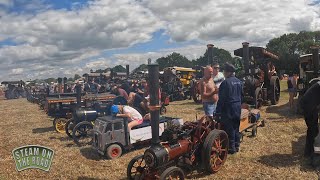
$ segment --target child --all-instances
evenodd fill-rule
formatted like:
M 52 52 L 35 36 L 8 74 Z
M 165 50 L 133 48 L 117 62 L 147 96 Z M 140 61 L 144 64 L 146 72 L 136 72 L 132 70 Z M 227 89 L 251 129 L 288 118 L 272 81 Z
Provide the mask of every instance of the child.
M 143 118 L 141 114 L 135 109 L 129 106 L 123 105 L 112 105 L 111 110 L 111 112 L 112 114 L 118 116 L 116 117 L 121 117 L 128 118 L 129 120 L 128 127 L 129 131 L 134 127 L 139 125 L 143 123 Z

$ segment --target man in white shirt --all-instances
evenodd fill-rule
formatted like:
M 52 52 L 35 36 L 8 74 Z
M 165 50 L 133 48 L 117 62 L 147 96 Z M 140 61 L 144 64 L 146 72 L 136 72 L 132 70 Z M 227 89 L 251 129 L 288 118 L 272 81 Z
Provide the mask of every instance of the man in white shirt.
M 219 72 L 220 68 L 219 64 L 216 62 L 212 64 L 213 72 L 213 80 L 216 87 L 215 93 L 213 98 L 215 103 L 215 105 L 218 101 L 218 92 L 220 85 L 225 79 L 225 78 L 222 72 Z

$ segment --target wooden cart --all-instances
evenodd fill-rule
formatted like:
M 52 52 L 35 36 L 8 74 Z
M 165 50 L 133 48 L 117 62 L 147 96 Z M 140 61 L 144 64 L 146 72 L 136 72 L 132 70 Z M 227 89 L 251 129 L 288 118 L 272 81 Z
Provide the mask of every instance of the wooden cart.
M 242 142 L 245 131 L 246 132 L 250 132 L 251 130 L 251 137 L 255 137 L 257 134 L 257 129 L 260 125 L 260 127 L 264 127 L 265 126 L 265 122 L 264 119 L 260 118 L 260 110 L 256 109 L 242 108 L 241 111 L 241 116 L 239 132 L 240 132 L 240 139 Z

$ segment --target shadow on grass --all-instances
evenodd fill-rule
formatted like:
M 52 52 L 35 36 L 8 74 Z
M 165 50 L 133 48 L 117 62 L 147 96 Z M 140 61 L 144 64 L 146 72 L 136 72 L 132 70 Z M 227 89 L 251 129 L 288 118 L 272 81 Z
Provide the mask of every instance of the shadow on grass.
M 31 131 L 34 133 L 44 133 L 52 131 L 56 130 L 55 129 L 55 128 L 51 126 L 51 127 L 40 128 L 36 128 Z
M 85 176 L 80 176 L 76 179 L 79 180 L 101 180 L 103 179 L 96 178 L 92 178 Z
M 315 170 L 311 165 L 307 158 L 304 158 L 303 153 L 304 155 L 304 150 L 305 140 L 306 136 L 302 136 L 296 141 L 292 141 L 292 154 L 280 154 L 278 153 L 270 155 L 261 156 L 259 160 L 257 161 L 268 166 L 276 168 L 284 168 L 299 165 L 301 170 L 306 171 L 313 171 Z
M 93 160 L 99 161 L 100 160 L 107 159 L 101 155 L 95 150 L 90 146 L 91 147 L 87 146 L 89 147 L 84 147 L 80 149 L 80 153 L 83 154 L 81 155 L 88 159 Z
M 272 113 L 276 114 L 281 117 L 292 118 L 298 118 L 302 117 L 302 116 L 296 113 L 296 109 L 290 109 L 288 101 L 287 103 L 280 105 L 274 106 L 270 106 L 266 108 L 266 113 Z M 294 99 L 294 104 L 297 105 L 298 101 L 297 99 Z M 278 119 L 280 117 L 275 117 L 274 119 Z M 269 119 L 273 119 L 274 118 L 267 118 Z
M 62 141 L 71 141 L 72 139 L 67 136 L 63 137 L 56 137 L 52 136 L 48 138 L 51 140 L 55 140 L 56 139 Z

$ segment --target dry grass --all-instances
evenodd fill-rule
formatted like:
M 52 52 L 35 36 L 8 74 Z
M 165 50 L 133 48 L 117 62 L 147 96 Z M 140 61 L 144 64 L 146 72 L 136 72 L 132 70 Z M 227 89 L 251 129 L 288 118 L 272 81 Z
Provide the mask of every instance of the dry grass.
M 6 100 L 0 99 L 0 166 L 0 180 L 3 179 L 126 179 L 126 167 L 129 161 L 136 155 L 143 153 L 143 149 L 127 153 L 117 160 L 107 160 L 100 156 L 88 146 L 81 148 L 76 147 L 73 143 L 66 135 L 57 133 L 53 130 L 52 123 L 52 119 L 47 117 L 45 113 L 39 110 L 37 105 L 29 103 L 25 99 L 11 100 Z M 286 107 L 287 99 L 287 92 L 282 92 L 282 99 L 279 105 L 272 107 L 264 108 L 263 118 L 266 118 L 266 127 L 258 128 L 258 136 L 254 138 L 245 137 L 241 147 L 241 152 L 236 155 L 229 156 L 227 161 L 223 168 L 217 174 L 211 175 L 194 173 L 188 176 L 189 179 L 301 179 L 319 179 L 318 171 L 311 168 L 302 156 L 303 152 L 306 127 L 302 118 L 297 116 Z M 29 144 L 37 144 L 50 147 L 55 150 L 55 154 L 50 172 L 45 172 L 38 170 L 27 170 L 20 172 L 16 172 L 11 152 L 14 148 Z M 202 114 L 201 105 L 197 105 L 190 101 L 172 102 L 168 107 L 168 116 L 181 117 L 186 120 L 194 120 L 197 112 L 199 118 Z

